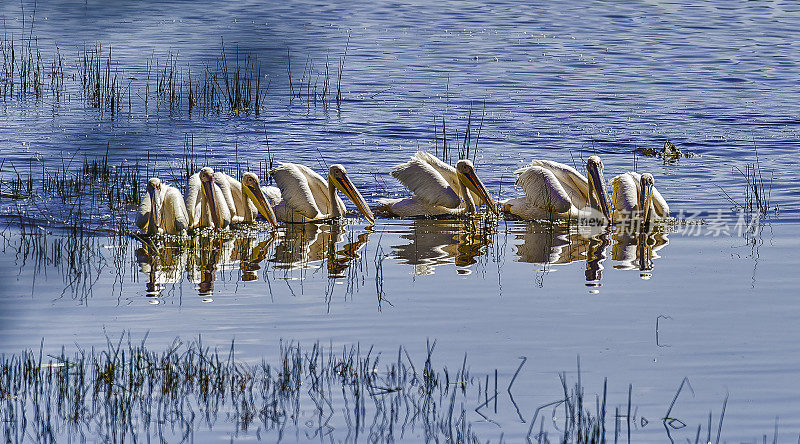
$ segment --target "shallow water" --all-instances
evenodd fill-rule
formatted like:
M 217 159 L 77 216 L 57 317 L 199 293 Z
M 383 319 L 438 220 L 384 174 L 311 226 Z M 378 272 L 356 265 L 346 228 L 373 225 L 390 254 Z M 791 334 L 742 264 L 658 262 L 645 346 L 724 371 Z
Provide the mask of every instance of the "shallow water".
M 0 4 L 7 33 L 17 40 L 32 35 L 48 64 L 57 45 L 67 74 L 63 99 L 25 97 L 0 99 L 1 192 L 18 173 L 40 179 L 42 168 L 76 170 L 84 157 L 108 154 L 110 165 L 135 165 L 178 185 L 188 137 L 197 162 L 225 170 L 261 169 L 272 159 L 298 161 L 320 170 L 333 162 L 342 162 L 367 200 L 403 192 L 387 171 L 419 149 L 443 153 L 443 121 L 450 159 L 455 160 L 468 128 L 477 171 L 495 197 L 514 197 L 513 171 L 531 159 L 545 157 L 580 167 L 588 155 L 601 154 L 607 177 L 635 168 L 651 172 L 676 216 L 706 224 L 681 226 L 644 242 L 621 233 L 595 237 L 583 228 L 564 229 L 513 222 L 380 221 L 372 230 L 361 225 L 286 227 L 274 239 L 267 230 L 214 247 L 218 240 L 194 239 L 195 245 L 166 245 L 153 264 L 152 252 L 128 238 L 90 236 L 77 263 L 55 252 L 76 247 L 57 226 L 70 224 L 76 204 L 35 191 L 36 199 L 0 199 L 5 247 L 0 255 L 0 271 L 8 277 L 0 292 L 0 353 L 13 353 L 45 343 L 46 349 L 101 346 L 125 330 L 156 348 L 168 346 L 175 337 L 197 337 L 224 348 L 234 339 L 243 359 L 275 358 L 280 340 L 341 345 L 359 343 L 392 354 L 401 344 L 416 356 L 424 355 L 426 340 L 437 340 L 437 361 L 459 367 L 466 352 L 473 373 L 498 373 L 507 382 L 527 356 L 513 395 L 527 421 L 536 407 L 558 398 L 561 387 L 556 373 L 575 370 L 578 355 L 588 395 L 602 392 L 602 377 L 608 377 L 611 403 L 625 406 L 629 383 L 641 415 L 654 420 L 637 432 L 639 440 L 664 441 L 661 419 L 684 376 L 690 379 L 695 396 L 683 391 L 675 409 L 689 426 L 674 432 L 690 438 L 712 409 L 716 420 L 728 393 L 722 439 L 751 440 L 771 433 L 777 416 L 782 440 L 798 436 L 796 327 L 794 321 L 799 211 L 796 161 L 800 105 L 790 93 L 800 72 L 800 8 L 790 3 L 759 4 L 634 2 L 618 5 L 566 1 L 543 7 L 514 2 L 399 5 L 391 2 L 332 5 L 308 2 L 214 4 L 209 2 L 35 2 Z M 179 68 L 200 72 L 223 52 L 234 61 L 237 53 L 256 56 L 268 88 L 260 114 L 236 115 L 166 109 L 151 97 L 146 108 L 148 63 L 162 64 L 172 53 Z M 118 114 L 86 106 L 75 74 L 81 50 L 99 43 L 113 54 L 113 70 L 132 93 Z M 745 202 L 745 167 L 758 162 L 770 207 L 754 234 L 746 228 L 752 215 L 734 211 Z M 482 439 L 518 439 L 528 431 L 506 398 L 491 423 L 469 417 Z M 323 86 L 326 56 L 333 84 L 342 59 L 342 103 L 314 101 L 307 91 Z M 699 156 L 667 162 L 633 153 L 636 148 L 660 148 L 666 139 Z M 51 234 L 44 250 L 17 229 L 19 212 Z M 105 209 L 86 198 L 86 222 L 96 229 L 111 229 Z M 314 72 L 305 95 L 289 99 L 308 69 Z M 232 430 L 220 426 L 196 436 L 228 436 Z M 719 219 L 728 224 L 728 232 L 714 237 Z
M 661 420 L 682 378 L 688 377 L 695 395 L 684 392 L 673 415 L 690 426 L 672 433 L 691 437 L 710 411 L 718 415 L 725 396 L 729 394 L 723 438 L 746 439 L 770 432 L 777 416 L 783 438 L 795 431 L 797 361 L 794 289 L 800 282 L 791 275 L 798 225 L 777 223 L 755 237 L 694 235 L 686 230 L 639 239 L 621 232 L 596 235 L 580 230 L 517 222 L 485 227 L 464 221 L 379 222 L 372 230 L 361 225 L 292 227 L 277 234 L 229 240 L 220 248 L 207 247 L 220 240 L 196 239 L 197 245 L 180 251 L 176 242 L 158 245 L 160 257 L 134 240 L 117 251 L 112 238 L 98 238 L 83 278 L 65 270 L 63 264 L 36 265 L 20 246 L 27 245 L 21 235 L 8 232 L 1 270 L 11 278 L 3 294 L 1 341 L 5 350 L 37 349 L 45 337 L 45 353 L 58 354 L 62 347 L 103 347 L 107 339 L 129 331 L 134 341 L 146 337 L 150 348 L 167 347 L 176 338 L 202 337 L 205 344 L 225 350 L 235 338 L 238 358 L 249 362 L 276 359 L 279 339 L 337 347 L 358 343 L 390 355 L 402 344 L 414 356 L 424 356 L 426 340 L 436 340 L 436 362 L 456 368 L 466 352 L 472 375 L 490 374 L 498 368 L 501 385 L 506 385 L 518 367 L 520 355 L 529 358 L 514 386 L 514 398 L 527 421 L 538 406 L 559 399 L 558 371 L 573 373 L 579 356 L 587 394 L 600 393 L 604 376 L 609 378 L 609 404 L 625 406 L 628 383 L 633 385 L 633 403 L 651 424 L 635 431 L 635 439 L 666 440 Z M 496 440 L 502 430 L 507 440 L 524 438 L 529 426 L 518 419 L 510 400 L 501 398 L 495 419 L 503 429 L 472 416 L 479 435 Z M 233 430 L 221 423 L 212 433 L 228 436 Z M 331 423 L 338 431 L 347 430 L 341 417 Z M 46 241 L 51 250 L 58 237 Z M 210 433 L 201 427 L 195 436 Z

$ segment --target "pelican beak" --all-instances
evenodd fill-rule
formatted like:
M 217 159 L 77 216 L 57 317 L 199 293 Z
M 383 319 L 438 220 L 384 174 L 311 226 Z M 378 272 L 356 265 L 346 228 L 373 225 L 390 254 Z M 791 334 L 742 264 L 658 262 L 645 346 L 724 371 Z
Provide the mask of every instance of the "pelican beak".
M 359 211 L 369 222 L 372 225 L 375 219 L 373 214 L 363 197 L 360 193 L 354 186 L 346 175 L 341 178 L 337 178 L 329 177 L 329 180 L 332 181 L 335 187 L 344 194 L 355 204 Z
M 278 223 L 272 207 L 266 199 L 261 189 L 258 186 L 244 185 L 243 190 L 253 202 L 259 212 L 273 227 L 277 228 Z
M 498 209 L 492 197 L 482 182 L 477 176 L 473 169 L 471 169 L 465 173 L 458 171 L 458 177 L 467 188 L 478 195 L 486 204 L 489 209 L 495 216 L 499 215 Z
M 151 209 L 148 221 L 147 234 L 152 235 L 158 234 L 160 222 L 161 212 L 159 196 L 159 190 L 155 188 L 148 187 L 148 192 L 150 196 Z
M 211 214 L 212 220 L 215 226 L 215 228 L 220 229 L 222 228 L 222 224 L 221 217 L 218 211 L 216 203 L 216 199 L 214 194 L 213 185 L 214 185 L 212 180 L 206 181 L 202 184 L 203 192 L 206 198 Z
M 605 181 L 601 170 L 595 163 L 589 163 L 588 173 L 590 201 L 595 199 L 607 221 L 611 222 L 612 218 L 608 195 Z
M 638 203 L 641 214 L 643 226 L 649 224 L 651 216 L 652 197 L 653 191 L 653 184 L 642 184 L 642 191 L 639 197 L 639 201 Z

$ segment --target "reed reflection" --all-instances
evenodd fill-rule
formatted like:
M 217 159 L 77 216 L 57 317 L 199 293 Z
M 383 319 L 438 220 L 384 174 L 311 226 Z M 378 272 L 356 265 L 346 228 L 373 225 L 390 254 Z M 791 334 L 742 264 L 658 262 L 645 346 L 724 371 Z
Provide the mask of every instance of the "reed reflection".
M 399 237 L 412 241 L 411 243 L 392 246 L 394 257 L 398 258 L 400 263 L 413 265 L 415 275 L 433 275 L 436 267 L 445 264 L 453 264 L 459 267 L 458 272 L 462 274 L 468 274 L 472 271 L 468 267 L 477 263 L 479 259 L 486 251 L 485 247 L 492 243 L 496 228 L 492 225 L 486 225 L 479 221 L 471 219 L 448 220 L 426 219 L 416 219 L 411 223 L 408 234 L 403 234 Z

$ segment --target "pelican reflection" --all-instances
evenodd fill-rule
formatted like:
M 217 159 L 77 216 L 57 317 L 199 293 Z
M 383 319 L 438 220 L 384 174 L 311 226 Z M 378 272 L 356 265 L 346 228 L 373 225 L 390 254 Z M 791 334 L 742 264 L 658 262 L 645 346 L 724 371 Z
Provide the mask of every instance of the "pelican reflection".
M 666 232 L 633 232 L 624 226 L 617 226 L 610 232 L 603 227 L 556 225 L 533 222 L 525 224 L 525 231 L 516 233 L 515 239 L 523 241 L 516 245 L 517 261 L 546 265 L 565 264 L 581 260 L 586 260 L 585 278 L 587 287 L 600 287 L 604 268 L 603 264 L 607 257 L 607 248 L 611 244 L 611 259 L 616 262 L 612 268 L 624 270 L 640 270 L 642 279 L 650 279 L 654 266 L 654 260 L 660 258 L 657 252 L 669 244 Z M 589 291 L 595 294 L 597 288 Z
M 486 250 L 486 246 L 492 243 L 492 237 L 496 231 L 494 225 L 486 225 L 481 222 L 471 219 L 448 220 L 426 219 L 416 219 L 410 225 L 409 232 L 400 236 L 403 239 L 410 240 L 410 243 L 392 246 L 394 255 L 401 263 L 414 265 L 414 275 L 428 275 L 433 274 L 436 267 L 445 264 L 455 264 L 459 269 L 459 274 L 469 274 L 469 267 L 475 264 Z
M 365 231 L 357 235 L 351 230 L 341 231 L 337 233 L 339 233 L 335 241 L 329 242 L 328 247 L 327 263 L 328 275 L 329 278 L 342 278 L 347 277 L 346 272 L 356 260 L 361 257 L 359 251 L 369 240 L 370 231 Z M 337 244 L 347 241 L 341 249 L 337 249 Z
M 201 235 L 192 238 L 188 266 L 188 279 L 195 284 L 199 295 L 204 302 L 212 302 L 212 299 L 217 272 L 220 267 L 234 262 L 234 256 L 235 244 L 232 239 L 227 239 L 221 236 L 211 235 Z
M 515 234 L 515 239 L 523 241 L 516 245 L 517 262 L 540 264 L 565 264 L 584 259 L 584 254 L 587 247 L 588 239 L 574 228 L 567 225 L 557 225 L 535 222 L 526 222 L 525 227 L 525 232 Z
M 654 268 L 654 260 L 660 258 L 657 252 L 670 243 L 666 232 L 642 232 L 634 233 L 629 230 L 623 229 L 617 229 L 614 234 L 614 244 L 612 248 L 612 259 L 619 263 L 614 265 L 614 269 L 631 270 L 639 270 L 641 274 L 642 279 L 648 279 L 652 277 L 652 272 Z
M 607 257 L 606 252 L 608 246 L 610 242 L 608 231 L 605 231 L 589 236 L 586 253 L 586 263 L 585 278 L 587 287 L 594 287 L 589 293 L 597 293 L 598 289 L 601 285 L 602 273 L 604 268 L 603 263 Z
M 545 265 L 568 264 L 573 262 L 585 260 L 586 264 L 585 276 L 587 287 L 601 287 L 603 264 L 607 256 L 606 250 L 610 242 L 608 231 L 604 226 L 553 224 L 532 221 L 525 224 L 525 230 L 516 234 L 515 239 L 523 241 L 516 245 L 517 261 Z M 595 288 L 589 292 L 597 292 Z
M 235 240 L 236 245 L 235 250 L 238 254 L 234 255 L 239 258 L 239 266 L 241 273 L 241 277 L 243 281 L 253 281 L 258 279 L 257 271 L 261 269 L 261 262 L 267 258 L 270 248 L 274 244 L 276 237 L 272 232 L 267 239 L 259 240 L 258 238 L 246 237 L 240 238 Z
M 320 266 L 324 261 L 327 266 L 328 277 L 334 278 L 346 276 L 345 272 L 360 255 L 359 251 L 369 240 L 369 231 L 357 234 L 345 224 L 337 223 L 330 224 L 324 223 L 305 223 L 303 224 L 287 224 L 281 236 L 276 243 L 272 258 L 269 259 L 275 269 L 290 270 L 316 268 Z M 341 249 L 336 246 L 345 241 Z
M 326 257 L 327 247 L 330 242 L 332 229 L 340 230 L 341 226 L 318 223 L 304 223 L 302 224 L 287 224 L 276 244 L 273 254 L 269 261 L 276 265 L 272 266 L 277 269 L 288 270 L 314 268 Z
M 172 284 L 179 283 L 186 265 L 188 252 L 181 240 L 158 240 L 151 238 L 135 251 L 135 256 L 141 272 L 149 277 L 146 286 L 146 295 L 151 298 L 151 303 L 158 303 L 166 284 Z

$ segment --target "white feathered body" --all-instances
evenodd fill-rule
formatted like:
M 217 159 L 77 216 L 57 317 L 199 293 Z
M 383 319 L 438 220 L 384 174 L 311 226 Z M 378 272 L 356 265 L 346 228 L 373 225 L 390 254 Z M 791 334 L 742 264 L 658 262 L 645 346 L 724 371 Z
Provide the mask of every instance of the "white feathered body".
M 464 213 L 472 203 L 474 207 L 485 203 L 482 199 L 463 185 L 459 179 L 457 170 L 429 153 L 418 151 L 412 157 L 410 161 L 395 166 L 391 175 L 399 180 L 413 195 L 409 198 L 382 198 L 378 200 L 379 205 L 375 209 L 379 212 L 389 216 L 403 217 L 457 215 Z
M 258 211 L 251 199 L 246 199 L 243 191 L 241 182 L 228 174 L 217 172 L 214 176 L 219 175 L 221 180 L 226 181 L 230 193 L 233 205 L 233 211 L 231 215 L 231 223 L 239 223 L 247 221 L 254 221 L 258 214 Z
M 588 215 L 591 210 L 589 203 L 589 187 L 587 178 L 575 169 L 565 164 L 547 160 L 534 160 L 527 166 L 514 171 L 518 175 L 515 185 L 523 189 L 525 196 L 511 199 L 501 202 L 504 213 L 525 220 L 545 219 L 576 218 Z
M 202 190 L 202 182 L 198 173 L 191 176 L 187 187 L 186 202 L 186 208 L 188 212 L 190 229 L 201 227 L 214 227 L 209 206 L 209 201 Z M 222 222 L 222 228 L 228 227 L 232 221 L 233 217 L 236 213 L 236 209 L 229 182 L 223 173 L 215 172 L 213 177 L 212 188 L 213 193 L 219 215 Z
M 273 206 L 277 221 L 297 223 L 328 219 L 334 214 L 333 205 L 338 205 L 339 214 L 345 214 L 345 206 L 341 198 L 335 195 L 332 203 L 328 181 L 312 170 L 304 165 L 292 163 L 283 163 L 272 170 L 271 174 L 276 183 L 277 187 L 262 187 L 265 196 Z
M 614 220 L 629 218 L 642 209 L 638 208 L 639 195 L 642 191 L 641 186 L 641 174 L 634 172 L 628 172 L 617 176 L 612 179 L 612 200 L 614 208 Z M 670 210 L 666 201 L 653 185 L 652 191 L 651 214 L 658 218 L 667 218 L 670 214 Z
M 175 235 L 185 234 L 189 226 L 189 219 L 182 195 L 177 188 L 162 183 L 160 193 L 158 193 L 160 202 L 155 202 L 157 211 L 160 211 L 159 232 Z M 135 222 L 138 227 L 143 230 L 147 230 L 151 212 L 154 204 L 149 193 L 145 193 L 145 196 L 142 201 L 139 208 L 139 213 Z

